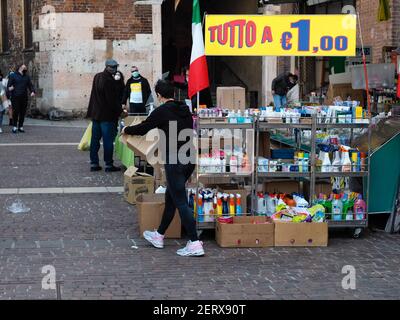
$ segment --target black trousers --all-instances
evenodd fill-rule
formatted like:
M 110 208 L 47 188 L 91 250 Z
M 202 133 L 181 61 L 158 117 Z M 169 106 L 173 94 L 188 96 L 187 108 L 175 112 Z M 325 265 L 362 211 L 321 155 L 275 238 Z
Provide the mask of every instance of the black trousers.
M 167 188 L 165 196 L 165 208 L 160 227 L 159 226 L 158 232 L 163 236 L 174 218 L 174 216 L 177 208 L 180 215 L 181 221 L 191 241 L 197 241 L 198 239 L 196 228 L 196 222 L 192 211 L 189 207 L 185 184 L 192 174 L 195 168 L 195 164 L 189 164 L 185 165 L 179 164 L 165 164 L 165 171 L 167 184 Z
M 13 114 L 13 126 L 19 128 L 23 127 L 24 122 L 27 109 L 28 102 L 28 98 L 25 94 L 25 96 L 16 96 L 11 98 Z

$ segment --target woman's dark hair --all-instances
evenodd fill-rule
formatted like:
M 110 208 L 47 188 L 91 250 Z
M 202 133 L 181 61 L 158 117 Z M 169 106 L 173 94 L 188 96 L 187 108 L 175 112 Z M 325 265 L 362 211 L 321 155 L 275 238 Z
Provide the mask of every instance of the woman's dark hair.
M 155 86 L 155 92 L 161 96 L 162 97 L 168 99 L 173 99 L 174 97 L 174 88 L 171 82 L 166 80 L 158 80 Z
M 118 70 L 118 71 L 116 72 L 120 74 L 121 78 L 120 82 L 123 82 L 125 84 L 124 76 L 122 72 Z
M 15 72 L 18 72 L 20 68 L 25 64 L 23 63 L 19 63 L 21 64 L 18 64 L 15 70 Z

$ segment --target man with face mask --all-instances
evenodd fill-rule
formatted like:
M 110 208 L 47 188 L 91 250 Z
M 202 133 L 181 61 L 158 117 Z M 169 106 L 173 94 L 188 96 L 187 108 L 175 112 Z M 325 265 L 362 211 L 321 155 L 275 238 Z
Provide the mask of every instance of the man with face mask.
M 7 88 L 10 94 L 13 108 L 13 127 L 12 132 L 15 133 L 19 132 L 23 133 L 25 132 L 23 126 L 27 109 L 28 101 L 28 88 L 31 93 L 31 97 L 35 97 L 35 90 L 33 85 L 31 79 L 27 73 L 28 72 L 27 68 L 25 64 L 21 64 L 17 69 L 17 71 L 10 76 L 7 86 Z
M 148 80 L 140 75 L 139 70 L 136 66 L 133 66 L 131 70 L 132 77 L 128 80 L 126 85 L 122 101 L 122 105 L 126 108 L 127 101 L 129 98 L 129 113 L 141 114 L 146 113 L 146 105 L 151 95 L 151 89 Z
M 106 60 L 106 66 L 105 70 L 94 77 L 91 95 L 87 114 L 87 118 L 92 119 L 92 136 L 90 148 L 91 171 L 94 172 L 102 170 L 99 164 L 99 159 L 98 152 L 100 148 L 100 140 L 103 139 L 104 155 L 104 160 L 106 165 L 105 172 L 112 172 L 121 171 L 121 168 L 115 167 L 113 162 L 114 142 L 117 132 L 117 125 L 119 117 L 123 111 L 120 102 L 120 95 L 118 91 L 118 82 L 114 79 L 118 69 L 118 63 L 112 59 Z

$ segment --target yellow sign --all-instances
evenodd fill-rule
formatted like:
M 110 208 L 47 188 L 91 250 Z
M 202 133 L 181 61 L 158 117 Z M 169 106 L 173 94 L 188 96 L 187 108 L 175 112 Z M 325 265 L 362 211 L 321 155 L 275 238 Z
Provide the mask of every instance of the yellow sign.
M 355 15 L 346 14 L 346 15 L 231 15 L 206 15 L 205 46 L 206 55 L 213 56 L 339 56 L 356 56 L 356 33 L 357 21 Z

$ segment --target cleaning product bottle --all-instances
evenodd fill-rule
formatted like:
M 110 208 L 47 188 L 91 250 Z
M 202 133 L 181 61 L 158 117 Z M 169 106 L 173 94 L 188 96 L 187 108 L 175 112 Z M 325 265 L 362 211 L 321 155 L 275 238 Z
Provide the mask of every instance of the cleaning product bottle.
M 238 164 L 237 157 L 233 155 L 232 154 L 230 161 L 230 173 L 237 173 L 238 171 Z
M 304 168 L 303 164 L 304 154 L 303 152 L 299 152 L 298 154 L 298 158 L 299 172 L 304 172 Z
M 361 170 L 363 172 L 365 172 L 367 169 L 367 154 L 363 152 L 360 154 Z
M 303 164 L 303 172 L 304 172 L 308 173 L 309 171 L 309 153 L 305 153 L 304 155 Z
M 352 166 L 352 171 L 354 172 L 358 172 L 360 171 L 359 168 L 358 164 L 359 154 L 358 152 L 353 152 L 351 156 Z
M 204 222 L 204 218 L 203 205 L 203 196 L 200 194 L 198 197 L 197 214 L 198 219 L 197 217 L 198 222 Z
M 235 216 L 235 198 L 233 194 L 230 194 L 229 207 L 229 213 L 231 216 Z
M 332 164 L 332 172 L 340 172 L 341 167 L 341 163 L 340 152 L 338 148 L 336 148 L 334 152 L 334 160 Z
M 241 196 L 242 195 L 238 194 L 236 196 L 236 214 L 237 216 L 241 216 L 243 212 L 242 211 L 241 200 Z
M 223 215 L 225 216 L 229 215 L 228 197 L 227 193 L 226 195 L 225 193 L 223 196 Z
M 357 220 L 365 220 L 366 218 L 367 207 L 365 202 L 362 198 L 362 195 L 360 194 L 354 205 L 354 219 Z
M 331 150 L 330 145 L 322 144 L 321 144 L 317 147 L 319 147 L 321 151 L 322 161 L 321 168 L 321 172 L 331 172 L 331 161 L 329 156 L 330 148 Z
M 344 146 L 342 144 L 341 148 L 342 154 L 342 164 L 341 162 L 342 168 L 342 172 L 351 172 L 352 168 L 352 165 L 349 154 L 350 147 Z
M 219 217 L 223 215 L 223 205 L 222 194 L 220 193 L 218 193 L 217 198 L 217 214 Z
M 266 213 L 266 209 L 264 195 L 261 191 L 258 195 L 257 200 L 258 198 L 257 206 L 257 210 L 258 214 L 263 215 L 267 214 Z
M 332 219 L 335 221 L 340 221 L 342 220 L 343 204 L 340 198 L 340 195 L 335 195 L 334 199 L 332 202 Z

